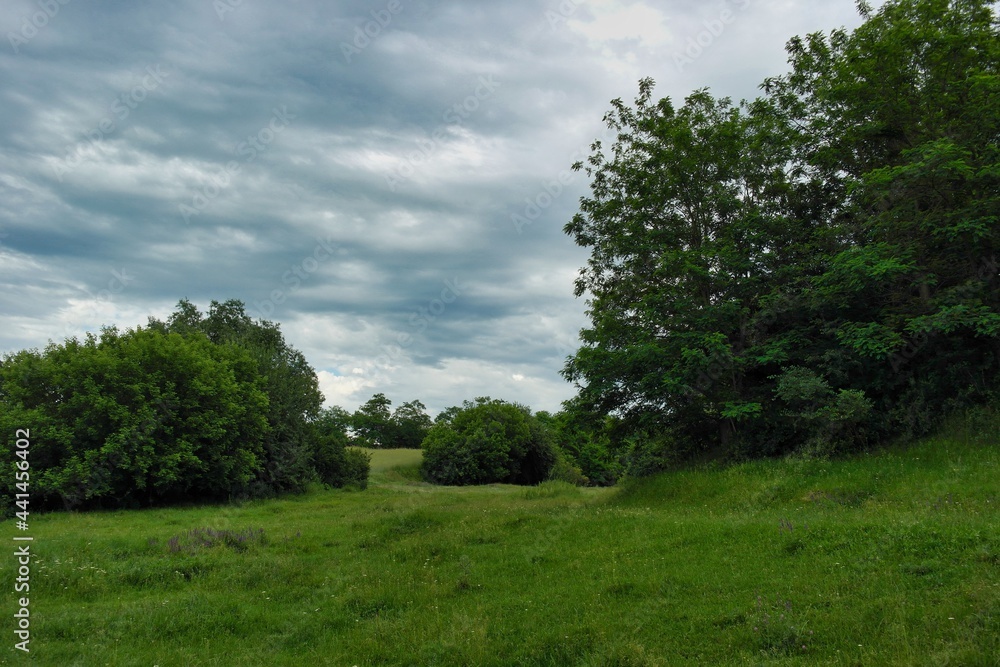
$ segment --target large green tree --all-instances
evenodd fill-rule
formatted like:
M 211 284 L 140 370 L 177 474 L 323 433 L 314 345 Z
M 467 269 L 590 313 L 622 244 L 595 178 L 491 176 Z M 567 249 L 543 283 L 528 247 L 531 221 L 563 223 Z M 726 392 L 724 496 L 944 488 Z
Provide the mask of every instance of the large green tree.
M 797 203 L 785 167 L 791 158 L 790 142 L 779 114 L 766 102 L 735 107 L 728 99 L 716 100 L 705 91 L 695 92 L 678 110 L 668 100 L 652 101 L 652 80 L 642 80 L 634 110 L 616 99 L 605 121 L 620 137 L 607 155 L 599 143 L 586 164 L 574 164 L 592 178 L 592 196 L 581 201 L 581 211 L 565 228 L 579 244 L 591 248 L 592 255 L 576 282 L 576 295 L 588 295 L 592 326 L 582 332 L 583 345 L 567 366 L 566 375 L 580 384 L 585 403 L 605 412 L 616 411 L 639 428 L 683 428 L 677 437 L 728 445 L 741 422 L 761 411 L 761 398 L 746 378 L 761 364 L 754 355 L 753 320 L 775 283 L 790 281 L 787 268 L 806 253 L 788 213 Z
M 356 410 L 352 416 L 351 423 L 354 434 L 354 442 L 360 446 L 375 448 L 391 448 L 395 430 L 390 409 L 392 402 L 382 393 L 377 393 Z
M 432 421 L 426 412 L 426 407 L 419 399 L 402 404 L 394 410 L 392 417 L 395 434 L 393 446 L 403 448 L 420 448 L 422 442 L 432 425 Z
M 365 447 L 378 448 L 419 448 L 432 423 L 430 418 L 426 413 L 426 407 L 418 400 L 403 403 L 393 411 L 390 410 L 392 403 L 383 393 L 376 393 L 351 416 L 350 423 L 353 432 L 355 444 Z
M 582 332 L 583 344 L 564 371 L 579 386 L 582 406 L 621 416 L 634 433 L 657 434 L 673 453 L 771 454 L 809 443 L 819 447 L 846 446 L 906 429 L 924 430 L 949 404 L 986 397 L 1000 364 L 1000 299 L 997 280 L 998 204 L 998 34 L 990 3 L 980 1 L 890 0 L 875 15 L 862 3 L 866 22 L 854 32 L 816 33 L 788 43 L 792 72 L 765 81 L 763 97 L 738 105 L 697 90 L 677 109 L 667 98 L 653 103 L 651 81 L 643 80 L 633 108 L 616 99 L 605 119 L 618 138 L 610 150 L 597 142 L 588 161 L 573 166 L 590 176 L 592 192 L 565 230 L 592 253 L 576 284 L 577 295 L 587 295 L 592 325 Z
M 835 222 L 843 244 L 802 294 L 817 323 L 811 333 L 839 354 L 806 361 L 829 379 L 867 390 L 881 406 L 880 431 L 925 431 L 944 408 L 983 398 L 992 383 L 1000 357 L 1000 283 L 997 262 L 1000 243 L 1000 37 L 993 7 L 982 1 L 913 0 L 888 2 L 875 15 L 861 2 L 867 21 L 851 34 L 841 30 L 789 42 L 792 72 L 764 84 L 797 131 L 797 164 L 839 196 L 826 203 L 825 217 Z

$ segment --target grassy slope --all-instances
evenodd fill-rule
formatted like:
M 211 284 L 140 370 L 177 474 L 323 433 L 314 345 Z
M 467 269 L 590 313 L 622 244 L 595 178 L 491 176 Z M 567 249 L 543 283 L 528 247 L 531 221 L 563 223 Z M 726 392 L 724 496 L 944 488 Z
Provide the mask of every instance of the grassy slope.
M 916 447 L 836 462 L 779 461 L 667 474 L 617 490 L 579 489 L 552 483 L 532 489 L 510 487 L 434 488 L 414 480 L 418 452 L 375 452 L 371 486 L 364 492 L 317 491 L 301 497 L 228 508 L 213 507 L 33 517 L 32 661 L 48 665 L 675 665 L 679 664 L 1000 665 L 1000 445 L 997 429 L 979 428 L 988 434 L 929 440 Z M 264 529 L 265 542 L 186 548 L 188 529 Z M 0 661 L 11 664 L 26 662 L 8 640 Z M 0 586 L 13 590 L 12 559 L 8 559 Z

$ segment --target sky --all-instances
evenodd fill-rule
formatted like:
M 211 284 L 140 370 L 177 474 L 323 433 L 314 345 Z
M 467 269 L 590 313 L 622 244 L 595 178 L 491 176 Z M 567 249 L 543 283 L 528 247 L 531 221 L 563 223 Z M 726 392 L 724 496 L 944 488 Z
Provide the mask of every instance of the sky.
M 588 192 L 587 176 L 569 167 L 587 156 L 594 139 L 608 138 L 601 120 L 615 97 L 631 103 L 644 76 L 656 80 L 654 96 L 681 101 L 699 87 L 736 100 L 756 97 L 762 79 L 788 71 L 784 44 L 793 36 L 860 24 L 853 0 L 602 1 L 288 0 L 2 0 L 0 18 L 0 353 L 39 347 L 111 325 L 126 329 L 168 317 L 182 298 L 206 310 L 212 300 L 241 299 L 250 315 L 279 323 L 286 340 L 315 367 L 327 403 L 353 410 L 379 391 L 397 405 L 420 399 L 431 413 L 485 395 L 555 412 L 576 390 L 558 374 L 587 323 L 586 300 L 573 295 L 573 281 L 589 254 L 562 231 Z

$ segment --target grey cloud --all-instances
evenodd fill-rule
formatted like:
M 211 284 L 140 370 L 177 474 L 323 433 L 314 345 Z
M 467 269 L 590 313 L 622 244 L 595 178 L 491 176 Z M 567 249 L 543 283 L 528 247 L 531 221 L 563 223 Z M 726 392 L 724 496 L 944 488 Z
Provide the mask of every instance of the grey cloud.
M 318 370 L 329 401 L 351 409 L 381 390 L 397 403 L 419 397 L 434 411 L 486 393 L 554 411 L 574 390 L 557 375 L 585 320 L 583 300 L 573 298 L 573 277 L 587 255 L 562 233 L 588 183 L 567 169 L 603 131 L 601 120 L 612 98 L 632 99 L 640 75 L 658 79 L 657 94 L 679 98 L 701 85 L 736 98 L 753 95 L 758 81 L 783 66 L 782 45 L 790 35 L 855 22 L 852 3 L 808 3 L 810 11 L 785 12 L 786 3 L 755 1 L 692 66 L 676 72 L 670 55 L 715 8 L 695 2 L 646 3 L 663 14 L 673 41 L 643 45 L 638 38 L 600 39 L 604 12 L 638 3 L 595 6 L 584 0 L 563 17 L 558 1 L 522 0 L 506 3 L 399 0 L 401 9 L 348 62 L 343 47 L 390 5 L 380 1 L 266 3 L 224 0 L 225 12 L 198 0 L 84 3 L 72 0 L 15 53 L 7 41 L 0 45 L 0 202 L 0 309 L 8 326 L 0 332 L 0 351 L 36 346 L 106 324 L 134 326 L 168 314 L 181 297 L 207 308 L 209 300 L 242 299 L 253 314 L 276 320 Z M 38 5 L 21 0 L 0 9 L 4 36 Z M 462 293 L 438 306 L 446 282 L 458 278 Z M 276 109 L 288 109 L 287 128 L 268 134 Z M 181 211 L 200 195 L 206 200 L 187 220 Z M 125 270 L 130 282 L 118 289 L 113 273 Z M 387 345 L 400 350 L 383 364 Z M 250 151 L 254 136 L 267 145 Z

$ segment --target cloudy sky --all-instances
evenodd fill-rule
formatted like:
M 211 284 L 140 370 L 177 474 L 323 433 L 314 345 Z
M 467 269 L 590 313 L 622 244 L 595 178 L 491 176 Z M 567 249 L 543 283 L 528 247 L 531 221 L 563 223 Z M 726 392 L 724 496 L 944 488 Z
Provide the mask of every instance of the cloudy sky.
M 589 186 L 584 175 L 568 169 L 604 131 L 601 120 L 613 98 L 634 99 L 640 77 L 655 78 L 657 96 L 679 100 L 698 87 L 738 99 L 754 96 L 762 78 L 786 71 L 785 42 L 793 35 L 859 24 L 852 0 L 607 1 L 307 0 L 2 0 L 0 22 L 0 352 L 33 348 L 112 324 L 129 328 L 168 315 L 182 297 L 205 309 L 212 300 L 242 299 L 252 315 L 279 322 L 288 342 L 303 352 L 317 370 L 327 402 L 352 410 L 379 391 L 396 404 L 420 398 L 432 412 L 484 394 L 554 411 L 574 390 L 558 373 L 586 321 L 584 301 L 573 297 L 573 278 L 588 254 L 561 231 Z

